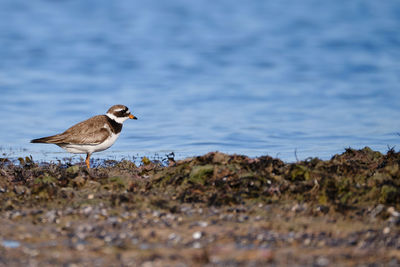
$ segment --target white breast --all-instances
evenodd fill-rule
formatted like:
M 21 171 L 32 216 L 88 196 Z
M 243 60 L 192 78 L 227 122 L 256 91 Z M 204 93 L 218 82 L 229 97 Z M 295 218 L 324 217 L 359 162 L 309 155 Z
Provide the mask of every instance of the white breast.
M 71 153 L 90 153 L 102 151 L 107 149 L 113 145 L 114 143 L 118 138 L 120 134 L 121 133 L 115 134 L 111 133 L 110 137 L 106 139 L 103 143 L 94 145 L 88 144 L 70 144 L 60 145 L 62 148 Z
M 116 134 L 112 133 L 110 137 L 108 138 L 102 143 L 98 145 L 95 145 L 95 150 L 92 152 L 96 152 L 105 150 L 112 146 L 118 138 L 120 134 L 121 133 Z

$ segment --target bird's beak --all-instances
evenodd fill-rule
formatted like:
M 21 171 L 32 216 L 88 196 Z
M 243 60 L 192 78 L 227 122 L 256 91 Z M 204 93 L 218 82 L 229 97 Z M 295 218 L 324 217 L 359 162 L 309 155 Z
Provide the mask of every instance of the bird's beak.
M 134 119 L 137 120 L 137 117 L 133 116 L 135 115 L 130 114 L 129 117 L 130 119 Z

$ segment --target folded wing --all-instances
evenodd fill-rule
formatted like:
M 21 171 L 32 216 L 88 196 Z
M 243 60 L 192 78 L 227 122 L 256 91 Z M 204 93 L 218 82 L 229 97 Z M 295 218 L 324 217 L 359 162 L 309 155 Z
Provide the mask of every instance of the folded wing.
M 106 140 L 109 136 L 110 131 L 106 122 L 107 118 L 103 115 L 99 115 L 91 118 L 85 121 L 79 123 L 71 127 L 64 132 L 60 134 L 55 135 L 32 140 L 31 139 L 31 143 L 40 143 L 63 144 L 81 144 L 94 145 L 99 144 Z

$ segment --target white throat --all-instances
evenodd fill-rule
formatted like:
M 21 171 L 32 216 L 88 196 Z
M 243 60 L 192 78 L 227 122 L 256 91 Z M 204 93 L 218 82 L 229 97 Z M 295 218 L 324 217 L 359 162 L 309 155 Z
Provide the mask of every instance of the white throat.
M 111 119 L 118 123 L 123 124 L 123 122 L 124 122 L 128 119 L 130 118 L 128 117 L 117 117 L 114 115 L 110 113 L 106 113 L 106 117 L 107 116 Z

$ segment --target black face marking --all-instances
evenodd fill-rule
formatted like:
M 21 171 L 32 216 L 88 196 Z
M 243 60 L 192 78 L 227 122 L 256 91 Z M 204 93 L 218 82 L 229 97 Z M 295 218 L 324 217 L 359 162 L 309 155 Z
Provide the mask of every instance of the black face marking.
M 125 109 L 114 113 L 114 115 L 117 117 L 128 117 L 129 115 L 128 109 L 127 108 Z

